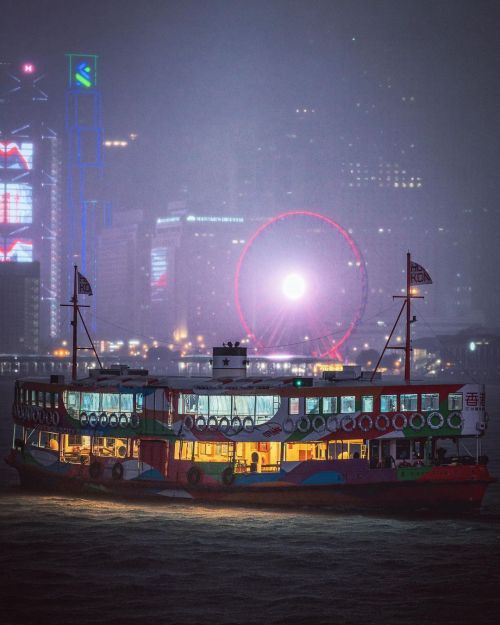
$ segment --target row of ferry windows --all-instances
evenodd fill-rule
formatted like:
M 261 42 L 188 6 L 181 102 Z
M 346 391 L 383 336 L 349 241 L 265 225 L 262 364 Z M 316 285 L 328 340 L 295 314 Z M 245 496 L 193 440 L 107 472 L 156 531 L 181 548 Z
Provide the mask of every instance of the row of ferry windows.
M 64 391 L 64 403 L 69 414 L 76 414 L 80 412 L 98 412 L 103 411 L 121 413 L 129 413 L 134 412 L 141 413 L 143 409 L 143 395 L 140 393 L 135 394 L 129 393 L 100 393 L 69 391 Z
M 58 408 L 59 404 L 59 394 L 50 392 L 32 390 L 30 389 L 21 389 L 21 402 L 27 405 L 31 405 L 48 408 Z
M 271 395 L 267 396 L 263 395 L 213 395 L 181 394 L 179 400 L 179 412 L 183 414 L 201 415 L 208 416 L 232 416 L 271 417 L 275 415 L 279 408 L 280 404 L 280 397 Z
M 305 398 L 305 413 L 309 415 L 319 414 L 354 413 L 356 409 L 356 396 L 342 396 L 340 397 L 313 397 Z M 399 409 L 398 405 L 398 396 L 394 394 L 380 396 L 380 402 L 377 412 L 418 411 L 418 394 L 403 394 L 399 396 Z M 420 410 L 423 412 L 439 410 L 439 393 L 426 393 L 420 395 Z M 448 410 L 463 410 L 463 398 L 461 393 L 450 393 L 448 397 Z M 359 409 L 363 412 L 370 413 L 375 411 L 375 398 L 371 396 L 362 396 Z M 289 398 L 289 414 L 294 415 L 300 414 L 300 398 Z

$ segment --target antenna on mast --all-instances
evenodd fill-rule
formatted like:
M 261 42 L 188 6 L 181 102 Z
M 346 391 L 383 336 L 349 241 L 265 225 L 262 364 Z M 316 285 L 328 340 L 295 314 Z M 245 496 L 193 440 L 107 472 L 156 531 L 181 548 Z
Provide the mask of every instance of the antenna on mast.
M 61 304 L 62 307 L 71 307 L 73 310 L 73 315 L 71 323 L 72 327 L 72 381 L 76 381 L 77 377 L 77 350 L 92 350 L 101 368 L 102 364 L 86 325 L 80 310 L 81 306 L 89 308 L 90 306 L 78 303 L 78 293 L 84 293 L 92 296 L 92 290 L 89 283 L 86 278 L 79 273 L 77 265 L 74 265 L 74 271 L 73 294 L 70 304 Z M 78 320 L 78 316 L 81 321 L 91 345 L 91 347 L 79 347 L 77 338 Z

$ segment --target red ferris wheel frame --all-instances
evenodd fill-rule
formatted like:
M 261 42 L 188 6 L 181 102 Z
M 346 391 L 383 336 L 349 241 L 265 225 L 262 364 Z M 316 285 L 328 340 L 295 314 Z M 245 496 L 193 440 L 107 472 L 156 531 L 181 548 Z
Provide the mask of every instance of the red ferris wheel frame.
M 253 340 L 259 349 L 270 349 L 256 335 L 246 320 L 240 300 L 240 273 L 247 254 L 255 241 L 262 232 L 277 222 L 292 216 L 304 216 L 319 219 L 335 229 L 345 240 L 352 252 L 360 269 L 362 292 L 360 303 L 346 331 L 334 345 L 324 352 L 319 354 L 320 357 L 326 357 L 342 359 L 340 349 L 349 338 L 362 319 L 366 307 L 368 291 L 368 281 L 365 263 L 361 253 L 353 239 L 346 230 L 335 221 L 324 215 L 312 211 L 302 210 L 284 212 L 269 219 L 256 230 L 245 244 L 237 261 L 234 282 L 235 304 L 238 316 L 247 336 Z

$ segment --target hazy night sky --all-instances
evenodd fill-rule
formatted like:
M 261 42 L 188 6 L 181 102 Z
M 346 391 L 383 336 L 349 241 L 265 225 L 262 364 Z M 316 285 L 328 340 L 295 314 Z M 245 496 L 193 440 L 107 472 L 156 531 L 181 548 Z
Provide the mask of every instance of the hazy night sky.
M 459 244 L 474 261 L 473 279 L 481 309 L 495 312 L 500 301 L 492 286 L 500 256 L 496 232 L 499 219 L 498 149 L 500 136 L 500 84 L 498 77 L 500 6 L 497 1 L 360 0 L 340 1 L 204 2 L 144 0 L 3 0 L 1 58 L 15 62 L 30 60 L 46 68 L 49 93 L 63 128 L 63 96 L 66 74 L 64 52 L 83 52 L 99 54 L 104 124 L 108 136 L 137 132 L 149 157 L 144 166 L 144 206 L 157 210 L 178 197 L 179 188 L 192 176 L 194 186 L 224 186 L 224 149 L 242 133 L 254 128 L 259 138 L 269 136 L 296 106 L 316 106 L 331 147 L 342 134 L 358 135 L 368 154 L 383 133 L 387 147 L 404 141 L 408 129 L 419 139 L 418 154 L 426 169 L 424 179 L 433 190 L 431 211 L 449 225 L 470 206 L 474 227 L 464 226 Z M 410 123 L 400 102 L 411 95 L 416 102 Z M 362 108 L 369 109 L 370 115 L 359 117 Z

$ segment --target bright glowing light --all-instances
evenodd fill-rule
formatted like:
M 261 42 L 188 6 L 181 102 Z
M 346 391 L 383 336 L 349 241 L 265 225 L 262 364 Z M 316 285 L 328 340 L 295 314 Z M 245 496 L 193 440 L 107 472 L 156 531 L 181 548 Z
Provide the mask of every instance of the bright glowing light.
M 282 291 L 285 296 L 286 297 L 291 300 L 297 300 L 303 297 L 305 293 L 306 289 L 306 284 L 304 278 L 300 275 L 295 273 L 287 275 L 283 282 L 282 287 Z
M 35 71 L 35 67 L 33 63 L 27 62 L 22 65 L 22 72 L 26 74 L 33 74 Z

